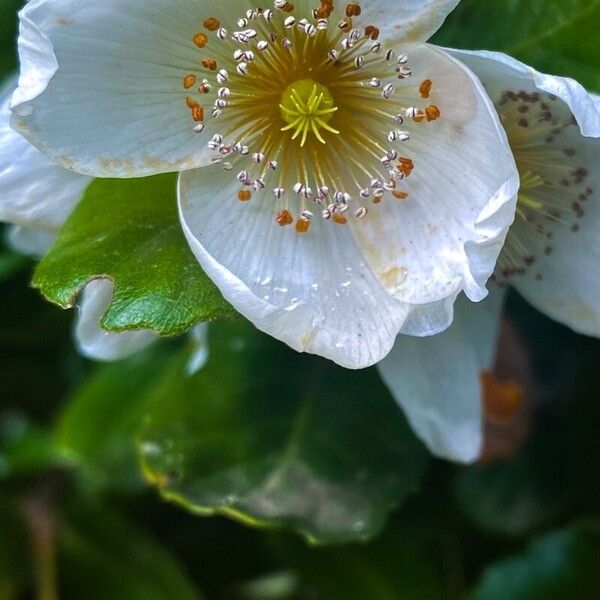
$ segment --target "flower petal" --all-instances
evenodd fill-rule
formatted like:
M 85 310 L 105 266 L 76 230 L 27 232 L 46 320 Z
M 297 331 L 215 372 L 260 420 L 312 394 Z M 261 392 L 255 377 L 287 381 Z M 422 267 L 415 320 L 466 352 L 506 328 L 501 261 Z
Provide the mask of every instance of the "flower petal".
M 581 186 L 570 185 L 557 190 L 555 202 L 564 203 L 566 218 L 544 220 L 544 235 L 533 235 L 519 219 L 510 231 L 524 242 L 535 263 L 523 274 L 509 280 L 537 308 L 578 332 L 600 337 L 600 280 L 595 276 L 600 262 L 600 156 L 600 107 L 597 97 L 587 93 L 583 87 L 573 80 L 539 73 L 531 68 L 503 54 L 486 52 L 452 52 L 463 60 L 482 78 L 491 94 L 498 96 L 505 89 L 550 92 L 566 104 L 563 111 L 567 116 L 572 113 L 580 128 L 568 127 L 562 134 L 562 142 L 573 156 L 570 160 L 575 161 L 573 169 L 578 168 L 587 173 L 585 183 Z
M 364 4 L 363 9 L 364 18 L 373 22 L 380 30 L 385 37 L 392 37 L 403 43 L 423 42 L 428 40 L 440 27 L 450 12 L 459 4 L 460 0 L 404 0 L 400 3 L 395 0 L 372 0 Z
M 463 296 L 455 305 L 454 322 L 448 330 L 436 336 L 423 339 L 400 336 L 389 356 L 377 365 L 381 376 L 405 414 L 416 433 L 434 454 L 441 457 L 466 463 L 475 461 L 481 452 L 483 431 L 482 418 L 481 372 L 490 369 L 493 363 L 504 293 L 495 287 L 486 300 L 478 304 L 469 303 Z
M 218 165 L 180 174 L 179 205 L 183 230 L 193 251 L 206 272 L 220 288 L 225 298 L 260 329 L 285 342 L 296 350 L 319 354 L 350 368 L 364 367 L 375 363 L 388 353 L 398 332 L 409 313 L 409 306 L 394 300 L 382 287 L 365 264 L 349 228 L 314 219 L 310 235 L 300 236 L 292 229 L 278 226 L 267 201 L 244 203 L 235 200 L 239 184 Z
M 19 47 L 22 69 L 18 88 L 13 99 L 13 126 L 46 154 L 67 168 L 91 175 L 129 177 L 179 170 L 199 166 L 203 163 L 207 151 L 195 136 L 182 82 L 186 74 L 198 72 L 199 55 L 192 41 L 200 26 L 206 7 L 192 0 L 176 0 L 167 4 L 162 0 L 106 0 L 90 3 L 77 0 L 32 0 L 21 12 Z
M 594 138 L 600 136 L 600 105 L 597 98 L 590 94 L 576 81 L 570 78 L 560 77 L 541 73 L 529 66 L 503 53 L 486 51 L 474 51 L 447 49 L 447 52 L 466 64 L 482 81 L 491 97 L 496 98 L 500 93 L 509 88 L 514 89 L 537 90 L 556 95 L 566 103 L 576 118 L 583 136 Z
M 156 340 L 156 335 L 147 330 L 118 333 L 111 333 L 102 329 L 99 323 L 110 303 L 113 292 L 113 283 L 106 279 L 98 279 L 87 284 L 80 300 L 80 310 L 75 327 L 75 339 L 80 353 L 92 359 L 106 361 L 119 360 L 145 348 Z
M 440 108 L 442 118 L 414 129 L 406 151 L 415 164 L 414 171 L 402 186 L 409 195 L 407 201 L 387 203 L 369 214 L 369 218 L 351 225 L 368 264 L 390 294 L 400 301 L 418 304 L 435 302 L 464 290 L 469 298 L 477 302 L 486 296 L 485 284 L 493 271 L 509 227 L 513 223 L 518 185 L 518 174 L 510 148 L 494 107 L 476 77 L 459 62 L 433 46 L 424 46 L 411 52 L 411 64 L 414 70 L 433 83 L 429 101 Z
M 25 243 L 25 234 L 30 243 L 35 235 L 31 228 L 40 230 L 40 236 L 49 239 L 62 225 L 74 207 L 81 198 L 86 187 L 90 181 L 88 177 L 72 173 L 58 166 L 40 152 L 24 138 L 13 130 L 9 125 L 10 111 L 8 107 L 10 96 L 17 81 L 11 80 L 0 92 L 0 220 L 23 226 L 14 235 Z M 25 247 L 37 252 L 43 247 L 35 243 L 33 248 L 28 241 Z

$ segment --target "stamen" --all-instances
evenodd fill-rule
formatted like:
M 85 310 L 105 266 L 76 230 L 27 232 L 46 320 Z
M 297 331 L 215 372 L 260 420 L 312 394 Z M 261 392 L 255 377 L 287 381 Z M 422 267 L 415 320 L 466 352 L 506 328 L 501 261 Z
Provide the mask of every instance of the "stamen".
M 320 0 L 318 8 L 308 11 L 287 0 L 275 0 L 271 9 L 248 8 L 231 21 L 218 15 L 201 17 L 202 29 L 191 41 L 200 52 L 201 73 L 182 74 L 183 97 L 192 117 L 193 129 L 212 154 L 212 160 L 236 178 L 237 201 L 271 203 L 276 222 L 283 227 L 296 223 L 293 229 L 298 235 L 319 230 L 311 225 L 314 216 L 306 204 L 321 206 L 315 215 L 340 225 L 367 218 L 369 210 L 358 203 L 408 200 L 410 191 L 399 190 L 399 183 L 411 175 L 416 167 L 411 159 L 399 156 L 399 145 L 410 143 L 412 126 L 424 126 L 441 118 L 441 111 L 435 104 L 421 105 L 433 95 L 433 80 L 425 79 L 418 85 L 408 83 L 413 73 L 407 54 L 385 42 L 376 23 L 361 23 L 362 7 L 358 1 L 338 5 L 332 0 Z M 215 121 L 204 122 L 205 107 Z

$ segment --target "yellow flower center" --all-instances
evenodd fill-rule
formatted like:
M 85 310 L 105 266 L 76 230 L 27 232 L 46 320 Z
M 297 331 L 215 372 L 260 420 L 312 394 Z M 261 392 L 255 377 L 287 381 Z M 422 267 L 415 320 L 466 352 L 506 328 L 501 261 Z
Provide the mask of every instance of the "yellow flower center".
M 310 79 L 302 79 L 291 84 L 284 90 L 279 106 L 282 118 L 288 125 L 282 128 L 281 131 L 293 131 L 292 141 L 301 136 L 300 146 L 304 147 L 309 134 L 313 134 L 322 144 L 327 144 L 321 133 L 321 129 L 336 134 L 340 132 L 327 124 L 338 109 L 334 104 L 333 98 L 327 87 Z

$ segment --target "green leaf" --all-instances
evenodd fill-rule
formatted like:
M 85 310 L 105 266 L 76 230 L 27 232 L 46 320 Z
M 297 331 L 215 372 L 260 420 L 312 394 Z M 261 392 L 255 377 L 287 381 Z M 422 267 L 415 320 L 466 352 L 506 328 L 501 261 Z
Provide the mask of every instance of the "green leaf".
M 598 35 L 598 24 L 600 20 L 600 0 L 463 0 L 448 19 L 445 25 L 435 37 L 434 42 L 441 45 L 458 48 L 502 51 L 542 71 L 575 78 L 590 89 L 600 91 L 600 43 Z
M 563 600 L 569 598 L 596 598 L 600 589 L 598 575 L 600 568 L 600 527 L 596 524 L 583 524 L 550 534 L 536 540 L 530 548 L 521 554 L 491 566 L 486 571 L 481 582 L 472 596 L 473 600 Z
M 291 527 L 315 544 L 369 539 L 380 531 L 389 513 L 417 488 L 427 462 L 427 453 L 409 429 L 401 413 L 381 383 L 375 369 L 354 373 L 315 357 L 298 354 L 252 328 L 220 323 L 211 326 L 209 338 L 210 358 L 203 370 L 194 377 L 185 377 L 183 360 L 170 366 L 162 380 L 154 382 L 153 401 L 140 437 L 142 464 L 148 479 L 158 487 L 164 496 L 199 514 L 224 514 L 254 525 Z
M 99 367 L 84 383 L 66 404 L 57 422 L 55 430 L 56 445 L 67 456 L 93 478 L 94 483 L 102 487 L 116 488 L 125 491 L 133 491 L 147 486 L 138 466 L 135 435 L 139 432 L 141 421 L 151 399 L 148 393 L 152 388 L 156 379 L 160 378 L 164 364 L 168 363 L 172 345 L 155 344 L 151 349 L 130 359 Z
M 202 271 L 186 243 L 177 217 L 175 191 L 175 175 L 162 176 L 132 180 L 97 180 L 91 184 L 82 200 L 59 234 L 56 244 L 38 266 L 34 276 L 34 283 L 49 300 L 65 308 L 72 307 L 81 289 L 92 279 L 106 277 L 114 281 L 115 289 L 112 302 L 102 320 L 102 326 L 109 331 L 122 331 L 136 329 L 152 329 L 162 335 L 172 335 L 187 331 L 199 322 L 233 314 L 231 307 L 227 304 L 216 287 Z

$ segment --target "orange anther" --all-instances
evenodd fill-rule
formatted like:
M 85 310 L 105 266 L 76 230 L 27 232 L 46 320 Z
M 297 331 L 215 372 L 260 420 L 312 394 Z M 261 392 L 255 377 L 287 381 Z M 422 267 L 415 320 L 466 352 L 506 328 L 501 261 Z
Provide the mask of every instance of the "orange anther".
M 304 233 L 308 232 L 308 231 L 310 227 L 310 221 L 307 220 L 303 218 L 300 218 L 296 223 L 296 231 L 301 234 Z
M 338 213 L 337 213 L 333 215 L 333 219 L 335 223 L 342 225 L 346 224 L 348 222 L 347 218 L 342 215 Z
M 351 3 L 353 4 L 348 4 L 346 8 L 346 16 L 349 17 L 353 17 L 360 16 L 360 15 L 362 11 L 360 5 L 355 3 Z
M 276 221 L 281 227 L 292 224 L 294 221 L 293 217 L 289 211 L 284 209 L 277 214 Z
M 202 106 L 192 98 L 188 96 L 186 99 L 186 103 L 188 107 L 192 113 L 192 118 L 197 122 L 204 120 L 204 110 Z
M 199 122 L 204 121 L 204 110 L 201 106 L 197 106 L 192 109 L 192 117 L 194 121 Z
M 428 79 L 424 81 L 420 84 L 419 91 L 421 98 L 425 99 L 429 98 L 432 87 L 432 80 L 430 79 Z
M 248 189 L 240 189 L 238 193 L 238 199 L 243 202 L 245 202 L 249 201 L 252 197 L 252 191 Z
M 426 117 L 428 122 L 434 121 L 438 119 L 441 115 L 441 113 L 438 107 L 434 105 L 429 105 L 425 110 Z
M 217 31 L 220 27 L 220 23 L 218 19 L 212 17 L 207 19 L 206 19 L 203 24 L 204 28 L 211 32 Z
M 406 192 L 399 191 L 397 190 L 393 190 L 392 193 L 394 197 L 400 200 L 405 200 L 410 195 Z
M 194 36 L 193 40 L 195 45 L 200 48 L 204 48 L 207 45 L 208 41 L 208 37 L 203 33 L 198 33 Z
M 217 63 L 214 59 L 208 58 L 210 59 L 204 59 L 202 62 L 202 66 L 207 69 L 214 71 L 217 69 Z
M 369 38 L 374 41 L 378 39 L 380 34 L 380 30 L 376 27 L 372 25 L 370 25 L 366 27 L 365 32 L 365 36 Z
M 183 86 L 186 90 L 187 89 L 191 88 L 196 82 L 196 76 L 192 75 L 186 75 L 183 80 Z
M 414 163 L 411 159 L 404 157 L 399 158 L 399 163 L 397 167 L 399 172 L 403 174 L 406 178 L 410 175 L 414 169 Z

